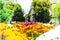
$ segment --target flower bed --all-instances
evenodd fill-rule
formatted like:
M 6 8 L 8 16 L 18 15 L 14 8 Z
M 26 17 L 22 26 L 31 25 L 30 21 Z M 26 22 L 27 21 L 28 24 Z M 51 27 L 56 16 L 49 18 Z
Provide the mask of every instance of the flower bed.
M 46 32 L 47 32 L 54 28 L 54 26 L 48 26 L 41 24 L 39 24 L 35 22 L 19 22 L 17 23 L 12 24 L 11 23 L 12 27 L 8 27 L 8 25 L 3 23 L 0 24 L 0 39 L 3 40 L 3 39 L 8 40 L 34 40 L 39 36 L 45 33 Z
M 1 25 L 0 23 L 0 40 L 28 40 L 26 34 L 21 34 L 23 33 L 17 32 L 19 31 L 14 28 L 9 28 L 7 24 L 2 23 Z

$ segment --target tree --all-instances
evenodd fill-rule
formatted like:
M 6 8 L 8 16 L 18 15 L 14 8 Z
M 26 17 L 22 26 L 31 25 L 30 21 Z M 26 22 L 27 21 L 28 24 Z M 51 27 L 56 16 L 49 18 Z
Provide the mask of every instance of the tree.
M 35 21 L 39 22 L 48 23 L 50 20 L 50 16 L 49 11 L 51 4 L 52 3 L 48 1 L 50 0 L 33 0 L 32 4 L 34 13 L 33 15 L 35 19 Z
M 20 5 L 18 4 L 16 4 L 15 7 L 14 16 L 12 17 L 12 21 L 25 21 L 24 14 L 24 13 Z

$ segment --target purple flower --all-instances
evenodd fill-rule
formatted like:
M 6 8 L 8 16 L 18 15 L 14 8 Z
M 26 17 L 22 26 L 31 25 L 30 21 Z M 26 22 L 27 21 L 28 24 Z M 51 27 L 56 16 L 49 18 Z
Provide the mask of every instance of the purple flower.
M 26 22 L 24 25 L 26 26 L 36 24 L 36 22 Z

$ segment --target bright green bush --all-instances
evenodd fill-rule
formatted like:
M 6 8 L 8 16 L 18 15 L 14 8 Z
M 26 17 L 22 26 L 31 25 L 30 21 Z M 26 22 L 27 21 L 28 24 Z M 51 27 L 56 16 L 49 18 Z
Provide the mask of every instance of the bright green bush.
M 1 22 L 6 19 L 3 19 L 5 15 L 6 18 L 4 8 L 4 2 L 5 4 L 4 0 L 0 0 L 0 22 Z
M 60 3 L 57 3 L 55 9 L 54 8 L 55 12 L 55 15 L 56 19 L 60 22 Z
M 0 13 L 0 22 L 10 23 L 11 19 L 12 15 L 13 17 L 14 12 L 13 8 L 14 10 L 14 4 L 11 2 L 7 3 L 2 1 L 4 1 L 5 0 L 1 1 L 2 7 L 0 7 L 1 8 Z

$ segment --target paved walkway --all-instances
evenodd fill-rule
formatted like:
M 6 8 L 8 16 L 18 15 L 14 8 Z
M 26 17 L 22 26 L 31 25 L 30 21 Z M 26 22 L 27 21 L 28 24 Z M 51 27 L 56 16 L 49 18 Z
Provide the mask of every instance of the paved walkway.
M 50 30 L 52 31 L 47 32 L 40 36 L 35 39 L 38 40 L 60 40 L 60 25 L 59 25 L 55 27 L 55 29 Z

